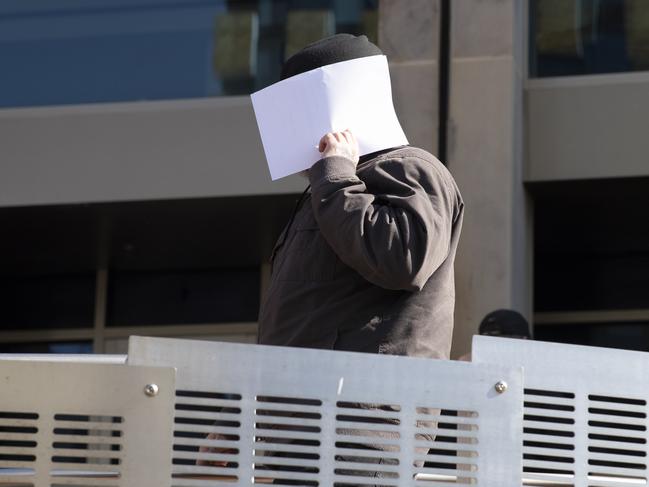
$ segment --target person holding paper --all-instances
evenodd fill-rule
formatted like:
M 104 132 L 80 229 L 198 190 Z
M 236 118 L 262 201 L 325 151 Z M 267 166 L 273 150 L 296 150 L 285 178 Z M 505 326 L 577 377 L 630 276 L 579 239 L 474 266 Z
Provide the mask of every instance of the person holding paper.
M 349 125 L 339 119 L 340 127 L 320 134 L 316 140 L 295 141 L 288 132 L 281 141 L 285 144 L 303 144 L 318 147 L 320 159 L 307 170 L 310 188 L 304 193 L 273 251 L 271 282 L 260 311 L 259 324 L 259 344 L 305 347 L 448 359 L 452 337 L 454 304 L 454 259 L 460 235 L 464 205 L 459 191 L 450 173 L 434 156 L 424 150 L 407 145 L 403 134 L 390 138 L 395 130 L 387 130 L 386 135 L 372 141 L 370 154 L 363 151 L 372 137 L 351 110 Z M 368 67 L 371 56 L 384 58 L 379 48 L 362 36 L 340 34 L 311 44 L 285 62 L 280 83 L 291 82 L 306 73 L 317 74 L 314 70 L 325 69 L 326 89 L 335 86 L 337 69 L 349 69 L 351 63 Z M 385 79 L 376 74 L 365 80 L 361 72 L 347 88 L 351 94 L 373 84 L 390 84 L 386 62 Z M 375 104 L 393 104 L 388 90 L 387 99 L 363 101 L 366 105 L 354 110 L 376 110 Z M 276 109 L 290 112 L 305 109 L 302 105 L 288 105 Z M 356 97 L 337 96 L 341 103 L 355 103 Z M 396 148 L 391 140 L 405 140 Z

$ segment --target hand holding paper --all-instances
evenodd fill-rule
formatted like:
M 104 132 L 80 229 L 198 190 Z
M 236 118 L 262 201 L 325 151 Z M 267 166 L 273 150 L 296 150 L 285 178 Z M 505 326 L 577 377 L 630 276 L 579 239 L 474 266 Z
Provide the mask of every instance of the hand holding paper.
M 338 132 L 349 129 L 358 141 L 358 156 L 408 143 L 394 111 L 387 60 L 385 56 L 377 55 L 331 64 L 285 79 L 251 95 L 255 113 L 271 175 L 273 180 L 308 169 L 323 156 L 316 145 L 324 134 Z M 287 145 L 281 143 L 287 133 L 292 134 L 293 144 Z
M 342 132 L 326 133 L 321 139 L 318 148 L 321 154 L 321 158 L 336 156 L 345 157 L 357 164 L 359 159 L 359 148 L 357 140 L 351 131 L 348 129 Z

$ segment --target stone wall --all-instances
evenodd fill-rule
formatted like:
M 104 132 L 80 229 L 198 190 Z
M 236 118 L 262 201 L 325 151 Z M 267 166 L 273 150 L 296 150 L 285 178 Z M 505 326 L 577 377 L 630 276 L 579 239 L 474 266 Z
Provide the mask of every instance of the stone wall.
M 450 116 L 448 132 L 448 158 L 445 162 L 458 182 L 466 204 L 463 234 L 456 262 L 456 318 L 453 355 L 458 356 L 469 351 L 472 336 L 486 313 L 499 308 L 514 308 L 531 318 L 531 216 L 529 200 L 523 188 L 522 109 L 524 3 L 517 0 L 451 0 Z M 440 0 L 381 0 L 379 14 L 379 44 L 390 60 L 396 109 L 411 143 L 423 147 L 435 154 L 438 146 L 438 73 L 440 22 Z
M 439 0 L 381 0 L 379 6 L 379 45 L 389 59 L 394 99 L 397 113 L 411 145 L 419 146 L 435 154 L 437 150 L 438 108 L 439 4 Z
M 466 205 L 464 228 L 456 265 L 457 306 L 454 351 L 456 355 L 469 351 L 471 336 L 476 333 L 480 322 L 488 312 L 501 308 L 513 308 L 531 318 L 531 218 L 529 201 L 523 186 L 523 170 L 522 131 L 524 2 L 517 0 L 453 0 L 452 4 L 449 145 L 448 165 L 462 191 Z

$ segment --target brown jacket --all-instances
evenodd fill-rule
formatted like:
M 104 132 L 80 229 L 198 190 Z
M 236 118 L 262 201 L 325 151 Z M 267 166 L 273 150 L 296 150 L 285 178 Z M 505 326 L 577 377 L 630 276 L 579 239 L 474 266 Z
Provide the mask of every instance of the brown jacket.
M 321 159 L 309 171 L 311 189 L 278 241 L 274 250 L 271 283 L 260 313 L 259 342 L 263 344 L 306 347 L 439 358 L 448 358 L 452 334 L 454 305 L 454 260 L 462 223 L 463 202 L 453 178 L 444 166 L 427 151 L 411 147 L 402 147 L 360 162 L 356 170 L 352 161 L 339 157 Z

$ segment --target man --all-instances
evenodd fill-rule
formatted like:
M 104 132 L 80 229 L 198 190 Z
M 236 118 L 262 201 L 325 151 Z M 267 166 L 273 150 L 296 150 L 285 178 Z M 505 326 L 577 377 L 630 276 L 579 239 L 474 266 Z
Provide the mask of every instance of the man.
M 478 333 L 479 335 L 494 336 L 507 338 L 526 339 L 532 339 L 528 322 L 522 314 L 514 310 L 508 309 L 498 309 L 487 314 L 480 323 Z M 472 359 L 472 355 L 470 351 L 462 356 L 457 360 L 470 362 Z
M 462 225 L 463 202 L 453 177 L 437 159 L 424 150 L 408 146 L 396 147 L 360 157 L 353 132 L 326 133 L 318 143 L 322 158 L 307 171 L 311 189 L 305 192 L 273 250 L 271 283 L 260 312 L 259 343 L 266 344 L 439 358 L 448 358 L 452 335 L 454 304 L 454 259 Z M 283 67 L 283 79 L 326 65 L 383 53 L 365 37 L 340 34 L 311 44 L 290 58 Z
M 489 313 L 485 316 L 480 324 L 478 333 L 481 335 L 505 337 L 507 338 L 532 339 L 528 322 L 522 314 L 517 311 L 509 309 L 499 309 Z

